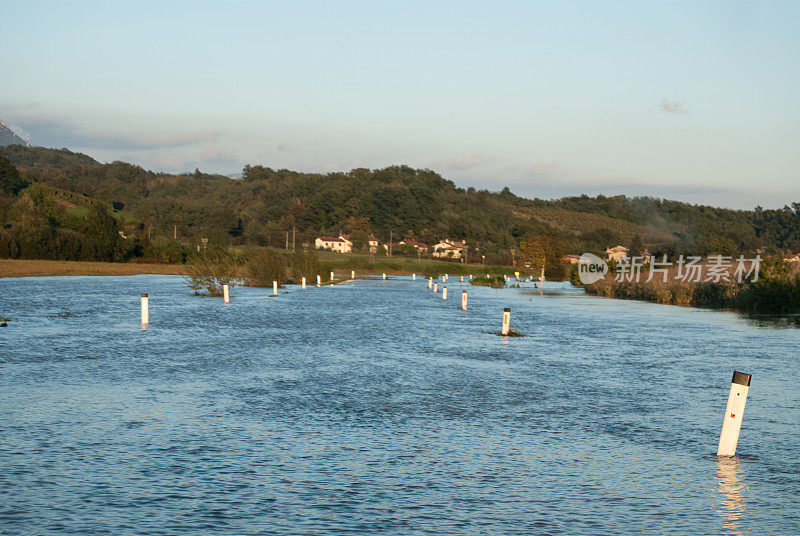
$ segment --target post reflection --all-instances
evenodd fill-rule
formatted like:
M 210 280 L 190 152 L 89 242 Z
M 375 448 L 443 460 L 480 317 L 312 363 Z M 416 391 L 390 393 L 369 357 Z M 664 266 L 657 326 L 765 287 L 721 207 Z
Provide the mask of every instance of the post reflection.
M 720 494 L 717 514 L 721 517 L 724 530 L 724 534 L 739 535 L 744 535 L 743 522 L 745 507 L 745 498 L 742 492 L 747 488 L 742 480 L 742 471 L 736 458 L 718 458 L 717 462 L 718 470 L 718 487 Z

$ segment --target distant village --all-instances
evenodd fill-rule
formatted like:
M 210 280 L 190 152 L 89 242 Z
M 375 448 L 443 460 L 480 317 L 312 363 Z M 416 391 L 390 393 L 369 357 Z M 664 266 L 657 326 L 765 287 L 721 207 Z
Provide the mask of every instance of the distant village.
M 412 239 L 405 239 L 398 242 L 392 242 L 381 244 L 377 237 L 369 235 L 367 239 L 370 254 L 382 253 L 390 256 L 393 250 L 397 250 L 403 247 L 412 248 L 420 255 L 430 255 L 436 258 L 458 260 L 464 260 L 467 256 L 468 247 L 464 241 L 450 240 L 442 240 L 432 246 Z M 353 243 L 349 234 L 341 234 L 336 237 L 316 237 L 314 248 L 341 253 L 352 253 Z

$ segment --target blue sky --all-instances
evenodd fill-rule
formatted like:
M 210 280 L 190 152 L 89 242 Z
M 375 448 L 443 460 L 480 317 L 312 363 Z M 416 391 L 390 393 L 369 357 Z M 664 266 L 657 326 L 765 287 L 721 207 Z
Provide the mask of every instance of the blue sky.
M 0 118 L 38 145 L 68 147 L 106 161 L 127 160 L 155 170 L 236 173 L 247 163 L 315 172 L 403 164 L 434 169 L 457 184 L 498 190 L 506 185 L 522 196 L 555 197 L 585 193 L 649 195 L 738 208 L 773 207 L 800 200 L 800 31 L 800 2 L 79 2 L 2 1 Z

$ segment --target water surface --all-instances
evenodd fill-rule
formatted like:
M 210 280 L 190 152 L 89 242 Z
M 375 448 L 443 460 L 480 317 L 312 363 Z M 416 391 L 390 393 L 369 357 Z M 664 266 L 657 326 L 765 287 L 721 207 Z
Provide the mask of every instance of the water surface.
M 231 303 L 193 296 L 178 276 L 0 279 L 0 315 L 12 318 L 0 337 L 0 534 L 85 534 L 89 535 L 256 534 L 800 534 L 800 403 L 798 392 L 800 331 L 788 324 L 753 321 L 731 313 L 591 297 L 557 282 L 545 290 L 469 288 L 469 312 L 459 311 L 461 284 L 451 279 L 447 302 L 409 278 L 349 283 L 268 297 L 271 289 L 234 288 Z M 754 374 L 736 458 L 719 461 L 714 454 L 733 369 Z M 503 306 L 512 308 L 512 323 L 526 338 L 498 338 Z M 150 326 L 139 326 L 139 295 L 150 293 Z

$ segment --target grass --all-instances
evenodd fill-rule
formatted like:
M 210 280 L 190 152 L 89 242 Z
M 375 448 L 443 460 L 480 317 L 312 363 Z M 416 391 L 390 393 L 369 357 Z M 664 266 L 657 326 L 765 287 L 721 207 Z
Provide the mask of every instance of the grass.
M 94 276 L 114 276 L 148 274 L 184 275 L 185 271 L 183 265 L 131 263 L 119 263 L 41 260 L 11 259 L 0 259 L 0 277 L 26 277 L 87 275 Z

